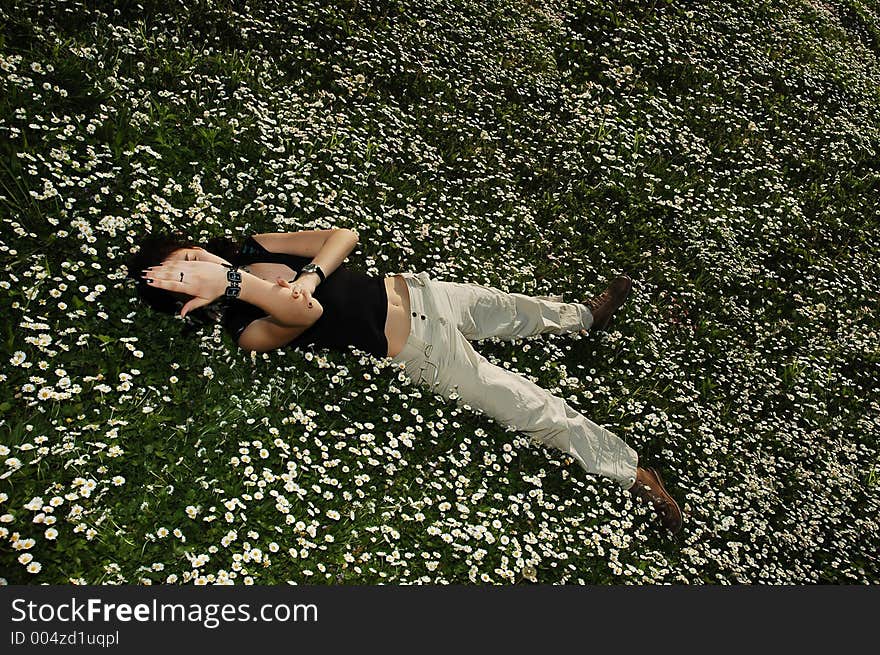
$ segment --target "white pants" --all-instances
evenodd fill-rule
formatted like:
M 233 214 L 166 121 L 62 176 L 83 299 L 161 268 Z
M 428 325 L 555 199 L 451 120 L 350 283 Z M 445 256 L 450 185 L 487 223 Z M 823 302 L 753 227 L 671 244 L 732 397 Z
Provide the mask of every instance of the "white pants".
M 553 395 L 521 375 L 492 364 L 475 350 L 469 341 L 492 337 L 512 339 L 548 332 L 559 334 L 589 329 L 594 319 L 587 305 L 562 302 L 561 297 L 531 297 L 478 285 L 431 280 L 426 273 L 404 273 L 411 303 L 411 330 L 404 349 L 391 360 L 402 366 L 411 381 L 441 395 L 480 410 L 504 426 L 510 427 L 569 454 L 589 473 L 602 475 L 615 480 L 626 489 L 635 483 L 638 454 L 614 434 L 583 416 L 562 399 Z

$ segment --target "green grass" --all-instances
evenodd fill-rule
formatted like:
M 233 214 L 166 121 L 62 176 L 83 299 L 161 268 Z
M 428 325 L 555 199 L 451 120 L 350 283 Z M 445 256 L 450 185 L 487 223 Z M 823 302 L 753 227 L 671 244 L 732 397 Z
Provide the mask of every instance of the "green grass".
M 875 583 L 879 581 L 878 338 L 880 177 L 880 9 L 875 2 L 606 3 L 579 1 L 256 3 L 247 15 L 228 2 L 98 4 L 100 10 L 55 0 L 7 4 L 0 12 L 0 306 L 4 319 L 0 406 L 0 574 L 8 583 L 532 583 Z M 620 270 L 634 276 L 635 291 L 606 334 L 480 343 L 480 352 L 529 376 L 632 444 L 646 463 L 658 466 L 687 514 L 683 533 L 670 539 L 612 482 L 586 475 L 564 456 L 406 383 L 383 362 L 358 353 L 241 353 L 218 327 L 184 339 L 175 321 L 136 303 L 122 265 L 139 237 L 166 225 L 198 238 L 336 226 L 357 229 L 361 241 L 350 263 L 375 274 L 411 270 L 523 292 L 586 300 Z

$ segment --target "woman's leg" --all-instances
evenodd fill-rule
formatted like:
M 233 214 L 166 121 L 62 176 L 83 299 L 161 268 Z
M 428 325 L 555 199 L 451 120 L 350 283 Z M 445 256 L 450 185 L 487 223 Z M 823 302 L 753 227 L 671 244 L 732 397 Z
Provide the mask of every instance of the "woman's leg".
M 416 275 L 408 274 L 407 281 L 412 312 L 411 330 L 404 349 L 391 360 L 405 369 L 406 375 L 415 383 L 483 412 L 501 424 L 529 435 L 572 456 L 586 472 L 608 477 L 653 505 L 665 526 L 674 532 L 681 528 L 682 516 L 677 504 L 665 490 L 659 477 L 653 470 L 638 468 L 638 454 L 614 434 L 586 418 L 566 403 L 521 375 L 492 364 L 476 351 L 455 324 L 446 293 L 437 293 L 437 287 L 425 273 Z
M 509 293 L 490 287 L 480 285 L 432 280 L 431 284 L 448 305 L 449 313 L 454 316 L 458 328 L 468 340 L 477 340 L 492 337 L 510 340 L 545 333 L 562 334 L 590 329 L 594 316 L 585 304 L 562 302 L 561 296 L 552 297 L 540 296 L 534 297 L 516 293 Z
M 635 451 L 614 434 L 583 416 L 562 399 L 553 395 L 521 375 L 492 364 L 476 351 L 463 334 L 451 323 L 435 322 L 425 327 L 424 340 L 406 365 L 407 373 L 412 380 L 447 398 L 456 397 L 457 401 L 481 411 L 499 423 L 528 435 L 573 457 L 586 472 L 612 478 L 625 489 L 631 488 L 636 480 L 638 457 Z

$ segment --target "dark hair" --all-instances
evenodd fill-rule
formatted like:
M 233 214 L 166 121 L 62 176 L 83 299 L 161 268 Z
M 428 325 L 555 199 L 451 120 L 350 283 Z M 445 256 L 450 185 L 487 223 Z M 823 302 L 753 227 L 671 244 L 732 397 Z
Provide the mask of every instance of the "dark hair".
M 173 252 L 182 248 L 189 248 L 201 245 L 180 231 L 162 231 L 147 236 L 141 239 L 138 251 L 129 257 L 126 263 L 127 269 L 127 277 L 135 280 L 137 297 L 146 304 L 156 311 L 168 314 L 179 314 L 180 309 L 185 302 L 171 292 L 150 285 L 141 277 L 143 269 L 159 265 Z M 210 305 L 188 312 L 185 318 L 184 334 L 192 333 L 201 325 L 214 324 L 223 312 L 216 307 Z M 238 244 L 226 237 L 213 237 L 202 247 L 228 261 L 234 261 L 238 254 Z

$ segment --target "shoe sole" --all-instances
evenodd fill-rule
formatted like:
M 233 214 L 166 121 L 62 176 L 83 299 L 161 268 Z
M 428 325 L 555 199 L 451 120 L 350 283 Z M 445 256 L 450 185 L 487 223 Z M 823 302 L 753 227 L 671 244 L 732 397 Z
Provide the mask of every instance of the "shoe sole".
M 681 524 L 678 530 L 674 531 L 670 530 L 671 534 L 677 534 L 682 529 L 684 521 L 684 515 L 676 501 L 666 489 L 661 476 L 657 470 L 653 468 L 645 469 L 652 473 L 657 478 L 662 490 L 669 498 L 677 510 L 679 515 L 681 518 Z

